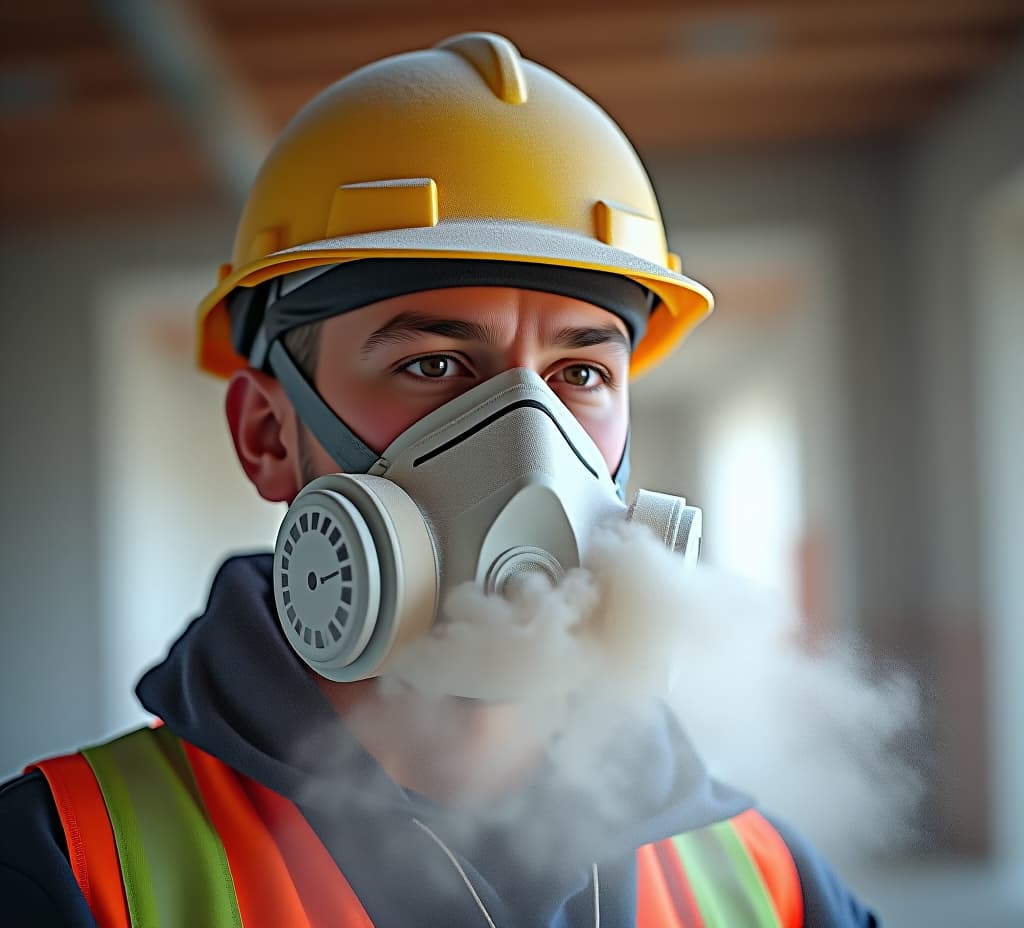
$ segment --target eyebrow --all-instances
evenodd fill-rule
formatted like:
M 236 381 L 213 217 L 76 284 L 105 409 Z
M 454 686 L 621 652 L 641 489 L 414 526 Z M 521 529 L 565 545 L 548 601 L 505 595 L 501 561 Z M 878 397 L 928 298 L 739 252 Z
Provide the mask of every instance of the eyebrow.
M 458 320 L 411 311 L 406 311 L 398 314 L 369 336 L 361 347 L 361 355 L 364 359 L 385 345 L 410 341 L 422 334 L 433 334 L 461 341 L 474 341 L 493 344 L 500 342 L 499 333 L 493 326 L 471 321 Z M 598 326 L 563 327 L 555 333 L 553 343 L 562 348 L 579 349 L 608 344 L 628 356 L 631 350 L 630 340 L 616 325 L 609 323 Z
M 497 333 L 484 324 L 429 315 L 412 311 L 406 311 L 398 314 L 369 336 L 362 346 L 361 355 L 365 358 L 380 348 L 388 344 L 410 341 L 422 334 L 433 334 L 463 341 L 477 341 L 491 343 L 498 341 Z
M 566 327 L 559 329 L 554 338 L 554 344 L 560 347 L 575 349 L 579 349 L 605 345 L 609 345 L 628 356 L 632 347 L 629 337 L 613 324 L 609 323 L 604 325 L 593 327 L 584 326 L 580 327 Z

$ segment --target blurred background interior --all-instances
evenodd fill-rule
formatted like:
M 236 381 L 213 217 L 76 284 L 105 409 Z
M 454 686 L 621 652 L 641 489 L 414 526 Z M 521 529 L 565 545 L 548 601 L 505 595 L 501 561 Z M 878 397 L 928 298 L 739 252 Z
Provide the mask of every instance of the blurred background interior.
M 919 749 L 928 785 L 916 843 L 849 861 L 845 875 L 898 926 L 1024 924 L 1024 285 L 1024 0 L 522 0 L 496 13 L 468 0 L 106 0 L 42 0 L 0 6 L 0 224 L 3 307 L 3 623 L 0 635 L 0 775 L 10 775 L 34 757 L 76 747 L 142 719 L 130 696 L 133 681 L 202 606 L 213 569 L 225 552 L 270 547 L 282 510 L 259 500 L 242 478 L 221 419 L 221 384 L 194 371 L 191 360 L 194 307 L 228 256 L 239 204 L 270 139 L 305 100 L 340 75 L 383 55 L 424 47 L 458 31 L 488 29 L 506 34 L 528 55 L 576 82 L 619 121 L 650 167 L 674 245 L 689 272 L 717 292 L 718 310 L 666 365 L 634 386 L 634 482 L 684 494 L 705 510 L 705 558 L 782 592 L 802 607 L 810 634 L 855 633 L 883 663 L 908 666 L 922 685 L 924 713 Z

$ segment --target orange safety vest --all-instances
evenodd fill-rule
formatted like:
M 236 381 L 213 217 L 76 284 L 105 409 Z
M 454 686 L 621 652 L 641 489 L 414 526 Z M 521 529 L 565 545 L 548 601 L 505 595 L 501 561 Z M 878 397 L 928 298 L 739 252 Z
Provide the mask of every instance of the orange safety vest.
M 35 764 L 49 783 L 66 838 L 70 863 L 78 885 L 100 928 L 201 925 L 230 928 L 374 928 L 358 897 L 299 810 L 291 802 L 160 727 L 138 730 L 101 746 Z M 637 927 L 646 928 L 798 928 L 803 925 L 803 900 L 795 864 L 780 834 L 752 809 L 728 821 L 641 847 L 637 852 L 638 886 Z

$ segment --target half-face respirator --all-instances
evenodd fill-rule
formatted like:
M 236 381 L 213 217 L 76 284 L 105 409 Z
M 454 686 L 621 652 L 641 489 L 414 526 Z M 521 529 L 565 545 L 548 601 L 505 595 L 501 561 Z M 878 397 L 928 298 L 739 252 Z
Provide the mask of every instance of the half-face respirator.
M 469 582 L 493 595 L 509 595 L 526 576 L 540 576 L 555 584 L 571 568 L 587 565 L 588 545 L 597 526 L 626 520 L 645 525 L 686 563 L 696 563 L 701 535 L 701 512 L 678 497 L 639 490 L 628 507 L 620 499 L 602 455 L 588 434 L 540 376 L 526 369 L 512 369 L 484 382 L 423 417 L 395 439 L 365 474 L 331 474 L 312 481 L 299 494 L 284 517 L 275 549 L 274 589 L 281 626 L 292 647 L 311 668 L 332 681 L 352 681 L 379 675 L 402 646 L 433 631 L 444 619 L 441 608 L 448 591 Z M 469 698 L 483 694 L 452 692 Z

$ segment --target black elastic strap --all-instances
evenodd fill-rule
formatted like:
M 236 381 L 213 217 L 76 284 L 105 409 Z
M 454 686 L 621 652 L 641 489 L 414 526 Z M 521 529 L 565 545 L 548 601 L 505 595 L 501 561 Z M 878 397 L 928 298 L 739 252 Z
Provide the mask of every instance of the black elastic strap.
M 281 384 L 295 409 L 301 422 L 308 428 L 344 473 L 366 473 L 380 457 L 345 424 L 323 399 L 299 368 L 280 340 L 271 345 L 268 355 L 269 366 Z M 619 496 L 624 500 L 630 468 L 630 453 L 631 435 L 627 432 L 626 442 L 620 462 L 613 476 Z
M 301 422 L 308 428 L 344 473 L 366 473 L 379 458 L 378 454 L 361 440 L 337 415 L 322 398 L 298 367 L 280 340 L 271 345 L 268 355 L 269 365 L 295 409 Z
M 502 286 L 554 293 L 597 305 L 624 320 L 634 348 L 643 335 L 655 299 L 652 293 L 636 282 L 612 273 L 553 265 L 513 261 L 405 258 L 401 259 L 365 259 L 339 264 L 275 299 L 280 286 L 254 292 L 241 288 L 231 296 L 232 327 L 236 350 L 245 357 L 251 357 L 256 340 L 269 345 L 293 328 L 354 310 L 374 302 L 426 290 L 451 287 Z M 256 366 L 262 366 L 262 358 L 255 358 Z

